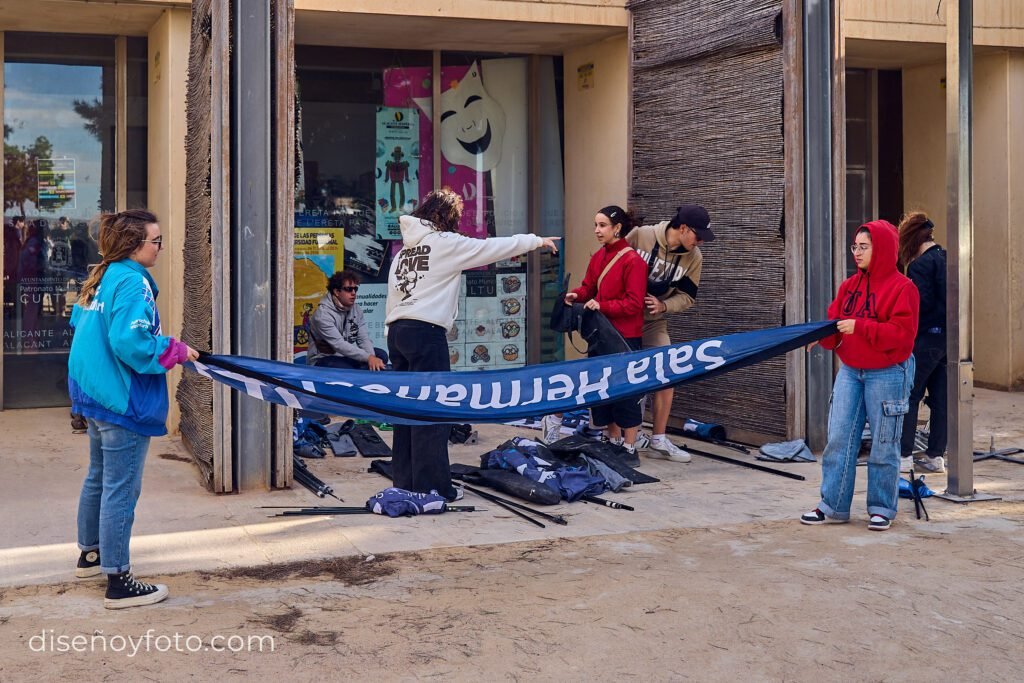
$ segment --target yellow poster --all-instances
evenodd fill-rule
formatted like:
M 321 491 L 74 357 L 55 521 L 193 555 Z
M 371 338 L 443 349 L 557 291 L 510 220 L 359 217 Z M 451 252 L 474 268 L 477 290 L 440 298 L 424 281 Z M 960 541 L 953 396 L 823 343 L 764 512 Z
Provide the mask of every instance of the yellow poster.
M 293 321 L 294 337 L 294 349 L 296 353 L 304 351 L 308 344 L 308 327 L 310 319 L 320 300 L 326 292 L 329 277 L 344 268 L 344 229 L 339 227 L 296 227 L 294 233 L 294 317 Z

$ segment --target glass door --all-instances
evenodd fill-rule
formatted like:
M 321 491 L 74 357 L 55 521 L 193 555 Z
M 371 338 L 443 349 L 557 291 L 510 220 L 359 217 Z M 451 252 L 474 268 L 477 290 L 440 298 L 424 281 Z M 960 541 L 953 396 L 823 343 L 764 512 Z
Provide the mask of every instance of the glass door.
M 70 311 L 89 266 L 100 261 L 94 230 L 97 213 L 115 209 L 115 37 L 12 33 L 4 34 L 4 194 L 3 407 L 16 408 L 68 405 L 67 360 L 71 342 Z

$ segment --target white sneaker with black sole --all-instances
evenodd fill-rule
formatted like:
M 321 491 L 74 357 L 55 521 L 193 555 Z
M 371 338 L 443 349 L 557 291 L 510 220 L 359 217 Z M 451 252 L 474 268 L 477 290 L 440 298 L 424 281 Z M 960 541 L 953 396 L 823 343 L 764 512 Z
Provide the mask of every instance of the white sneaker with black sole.
M 648 457 L 656 459 L 665 459 L 672 462 L 687 463 L 691 461 L 692 457 L 688 452 L 678 447 L 664 436 L 647 438 L 647 444 L 644 449 Z
M 108 583 L 103 606 L 108 609 L 120 609 L 157 603 L 162 601 L 168 597 L 169 593 L 167 586 L 162 584 L 150 584 L 138 581 L 129 570 L 122 573 L 108 575 Z

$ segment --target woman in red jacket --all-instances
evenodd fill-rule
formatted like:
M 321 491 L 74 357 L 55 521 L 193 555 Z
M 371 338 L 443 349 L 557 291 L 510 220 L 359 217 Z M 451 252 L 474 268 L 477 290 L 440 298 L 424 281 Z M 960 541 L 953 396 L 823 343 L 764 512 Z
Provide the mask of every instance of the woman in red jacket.
M 647 264 L 628 244 L 624 238 L 634 226 L 630 213 L 615 205 L 602 208 L 595 216 L 594 229 L 595 235 L 602 248 L 591 257 L 582 285 L 566 294 L 565 303 L 582 302 L 585 308 L 602 312 L 634 351 L 642 347 L 643 310 L 647 284 Z M 593 424 L 605 427 L 610 441 L 624 444 L 628 451 L 634 452 L 638 428 L 642 421 L 641 399 L 629 398 L 615 403 L 592 407 L 591 414 Z
M 800 521 L 806 525 L 849 522 L 858 455 L 865 421 L 870 424 L 872 442 L 868 465 L 867 510 L 870 530 L 887 530 L 896 515 L 902 426 L 915 373 L 913 351 L 918 323 L 919 295 L 912 281 L 897 270 L 898 236 L 895 226 L 883 220 L 876 220 L 861 226 L 851 247 L 858 272 L 843 282 L 828 311 L 829 319 L 838 319 L 838 333 L 819 341 L 823 348 L 834 349 L 842 362 L 834 384 L 829 418 L 828 441 L 822 457 L 821 501 L 815 509 L 802 515 Z

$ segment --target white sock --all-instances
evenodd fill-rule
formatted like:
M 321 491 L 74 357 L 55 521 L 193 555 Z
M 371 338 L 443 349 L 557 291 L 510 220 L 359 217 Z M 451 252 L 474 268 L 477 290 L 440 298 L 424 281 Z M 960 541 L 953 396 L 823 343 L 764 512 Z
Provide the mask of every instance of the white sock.
M 623 445 L 627 451 L 631 453 L 635 453 L 635 449 L 636 449 L 635 443 L 633 444 L 626 444 L 624 443 Z
M 655 434 L 657 435 L 652 435 L 651 440 L 652 438 L 652 442 L 662 442 L 667 440 L 667 438 L 666 434 Z
M 617 445 L 623 445 L 624 441 L 625 440 L 621 437 L 617 437 L 619 438 L 614 438 L 610 439 L 610 443 Z

